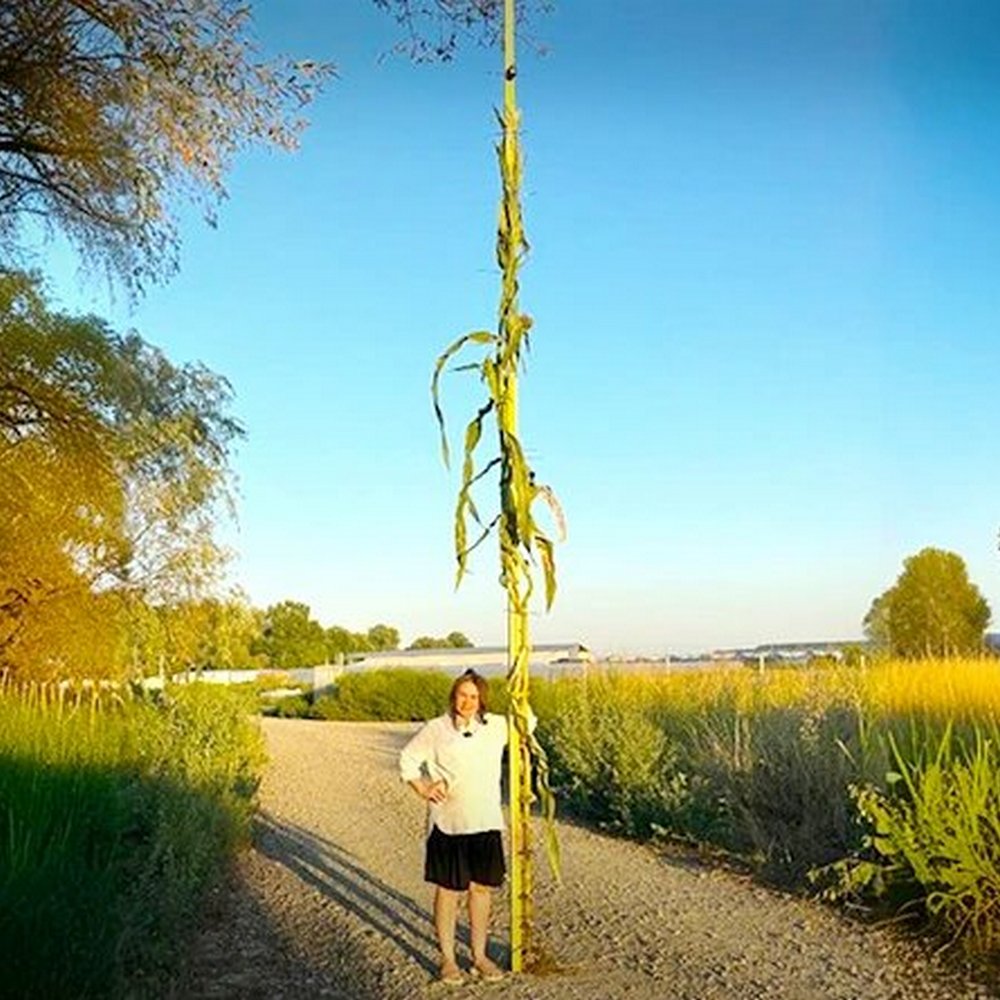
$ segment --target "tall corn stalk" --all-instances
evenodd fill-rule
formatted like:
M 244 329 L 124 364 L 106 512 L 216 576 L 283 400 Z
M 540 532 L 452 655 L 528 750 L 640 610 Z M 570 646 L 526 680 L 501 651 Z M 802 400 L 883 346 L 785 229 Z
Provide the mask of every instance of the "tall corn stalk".
M 507 597 L 509 728 L 511 954 L 513 972 L 530 967 L 533 957 L 533 849 L 531 806 L 534 800 L 532 767 L 546 823 L 546 845 L 552 871 L 559 876 L 559 852 L 554 830 L 555 801 L 549 785 L 546 755 L 530 730 L 529 683 L 530 639 L 527 612 L 533 589 L 532 567 L 539 562 L 543 572 L 546 608 L 551 606 L 556 588 L 553 542 L 537 525 L 531 512 L 536 498 L 548 503 L 561 533 L 563 529 L 562 513 L 550 489 L 539 485 L 525 458 L 518 431 L 518 378 L 532 320 L 518 308 L 518 271 L 528 247 L 523 227 L 520 196 L 522 168 L 519 140 L 519 112 L 516 105 L 515 0 L 504 0 L 503 62 L 504 66 L 503 107 L 498 116 L 503 130 L 498 152 L 502 189 L 496 248 L 502 279 L 497 332 L 475 331 L 458 338 L 438 359 L 431 382 L 434 408 L 441 430 L 443 456 L 447 465 L 450 454 L 439 399 L 439 379 L 448 361 L 468 346 L 485 345 L 487 356 L 460 369 L 477 371 L 487 391 L 486 400 L 465 428 L 462 478 L 455 513 L 456 586 L 463 580 L 469 553 L 496 529 L 500 545 L 501 582 Z M 472 487 L 494 469 L 499 468 L 500 511 L 485 524 L 472 497 Z M 482 437 L 485 419 L 495 419 L 500 453 L 477 469 L 475 454 Z M 475 541 L 469 542 L 469 520 L 479 529 Z

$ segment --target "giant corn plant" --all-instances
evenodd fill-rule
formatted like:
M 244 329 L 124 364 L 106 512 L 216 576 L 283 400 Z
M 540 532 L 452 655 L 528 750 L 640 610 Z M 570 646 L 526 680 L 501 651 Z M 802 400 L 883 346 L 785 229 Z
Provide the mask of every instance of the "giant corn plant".
M 551 490 L 539 484 L 525 457 L 518 427 L 518 384 L 532 319 L 520 310 L 518 273 L 527 248 L 521 209 L 522 164 L 519 139 L 519 112 L 516 105 L 515 2 L 505 0 L 503 108 L 498 114 L 503 134 L 497 148 L 502 188 L 496 247 L 502 282 L 496 332 L 478 329 L 455 340 L 437 360 L 432 381 L 434 409 L 441 431 L 443 458 L 448 465 L 449 449 L 439 394 L 441 376 L 449 362 L 470 350 L 480 349 L 481 358 L 458 368 L 478 374 L 485 391 L 483 402 L 465 428 L 461 479 L 455 514 L 456 585 L 461 583 L 471 552 L 490 536 L 498 537 L 501 569 L 500 580 L 506 593 L 508 621 L 508 673 L 510 742 L 509 765 L 511 809 L 511 950 L 513 971 L 529 967 L 532 961 L 533 883 L 531 807 L 534 798 L 532 772 L 546 822 L 546 845 L 553 872 L 559 874 L 559 855 L 553 825 L 555 804 L 549 782 L 546 755 L 530 729 L 528 609 L 540 568 L 546 608 L 551 606 L 557 588 L 552 540 L 535 521 L 536 500 L 548 503 L 560 534 L 563 530 L 562 514 Z M 499 478 L 499 511 L 490 519 L 482 517 L 472 491 L 492 473 Z M 492 457 L 481 461 L 478 451 L 490 424 L 496 429 L 498 450 Z

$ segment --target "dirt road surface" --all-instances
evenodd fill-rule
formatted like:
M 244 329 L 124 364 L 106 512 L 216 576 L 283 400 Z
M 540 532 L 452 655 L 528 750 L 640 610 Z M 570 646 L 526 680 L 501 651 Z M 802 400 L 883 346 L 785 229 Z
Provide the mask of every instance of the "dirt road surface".
M 174 994 L 187 1000 L 309 1000 L 411 1000 L 448 997 L 520 998 L 533 1000 L 999 1000 L 993 987 L 954 978 L 922 948 L 889 932 L 853 924 L 824 906 L 762 888 L 744 877 L 664 855 L 653 849 L 563 823 L 564 882 L 555 886 L 540 857 L 537 899 L 539 938 L 559 968 L 550 974 L 509 977 L 501 983 L 448 986 L 436 982 L 437 954 L 430 914 L 431 890 L 422 880 L 424 806 L 398 778 L 397 757 L 415 725 L 266 719 L 262 722 L 271 758 L 263 785 L 253 849 L 243 854 L 230 881 L 209 901 L 190 965 Z M 502 964 L 507 963 L 507 899 L 500 891 L 495 901 L 491 955 Z M 460 964 L 468 965 L 467 934 L 463 927 Z

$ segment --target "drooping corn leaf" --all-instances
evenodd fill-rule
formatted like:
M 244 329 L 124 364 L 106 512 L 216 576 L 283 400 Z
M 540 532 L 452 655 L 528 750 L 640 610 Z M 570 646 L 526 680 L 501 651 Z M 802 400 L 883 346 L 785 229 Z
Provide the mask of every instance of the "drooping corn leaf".
M 434 411 L 440 431 L 443 461 L 446 467 L 450 467 L 450 457 L 445 424 L 444 415 L 440 405 L 439 390 L 439 380 L 442 372 L 449 359 L 457 353 L 468 343 L 494 343 L 498 340 L 496 335 L 488 331 L 473 331 L 462 336 L 455 341 L 439 356 L 433 372 L 431 388 Z

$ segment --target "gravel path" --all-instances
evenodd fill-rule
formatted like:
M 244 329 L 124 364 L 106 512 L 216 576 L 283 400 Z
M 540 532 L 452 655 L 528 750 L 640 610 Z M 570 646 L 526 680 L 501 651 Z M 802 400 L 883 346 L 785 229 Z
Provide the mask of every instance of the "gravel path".
M 396 776 L 397 754 L 415 725 L 265 719 L 263 724 L 271 756 L 253 848 L 242 856 L 231 881 L 211 901 L 187 974 L 174 995 L 192 1000 L 329 997 L 353 1000 L 408 1000 L 445 997 L 504 997 L 546 1000 L 577 998 L 648 1000 L 999 1000 L 996 991 L 950 978 L 926 953 L 886 932 L 855 926 L 819 905 L 767 890 L 733 873 L 709 869 L 563 823 L 564 885 L 553 885 L 540 858 L 537 900 L 539 937 L 560 968 L 547 975 L 524 975 L 493 985 L 444 986 L 433 981 L 437 955 L 429 913 L 431 889 L 422 882 L 423 805 Z M 498 962 L 506 962 L 507 897 L 497 894 L 492 952 Z

